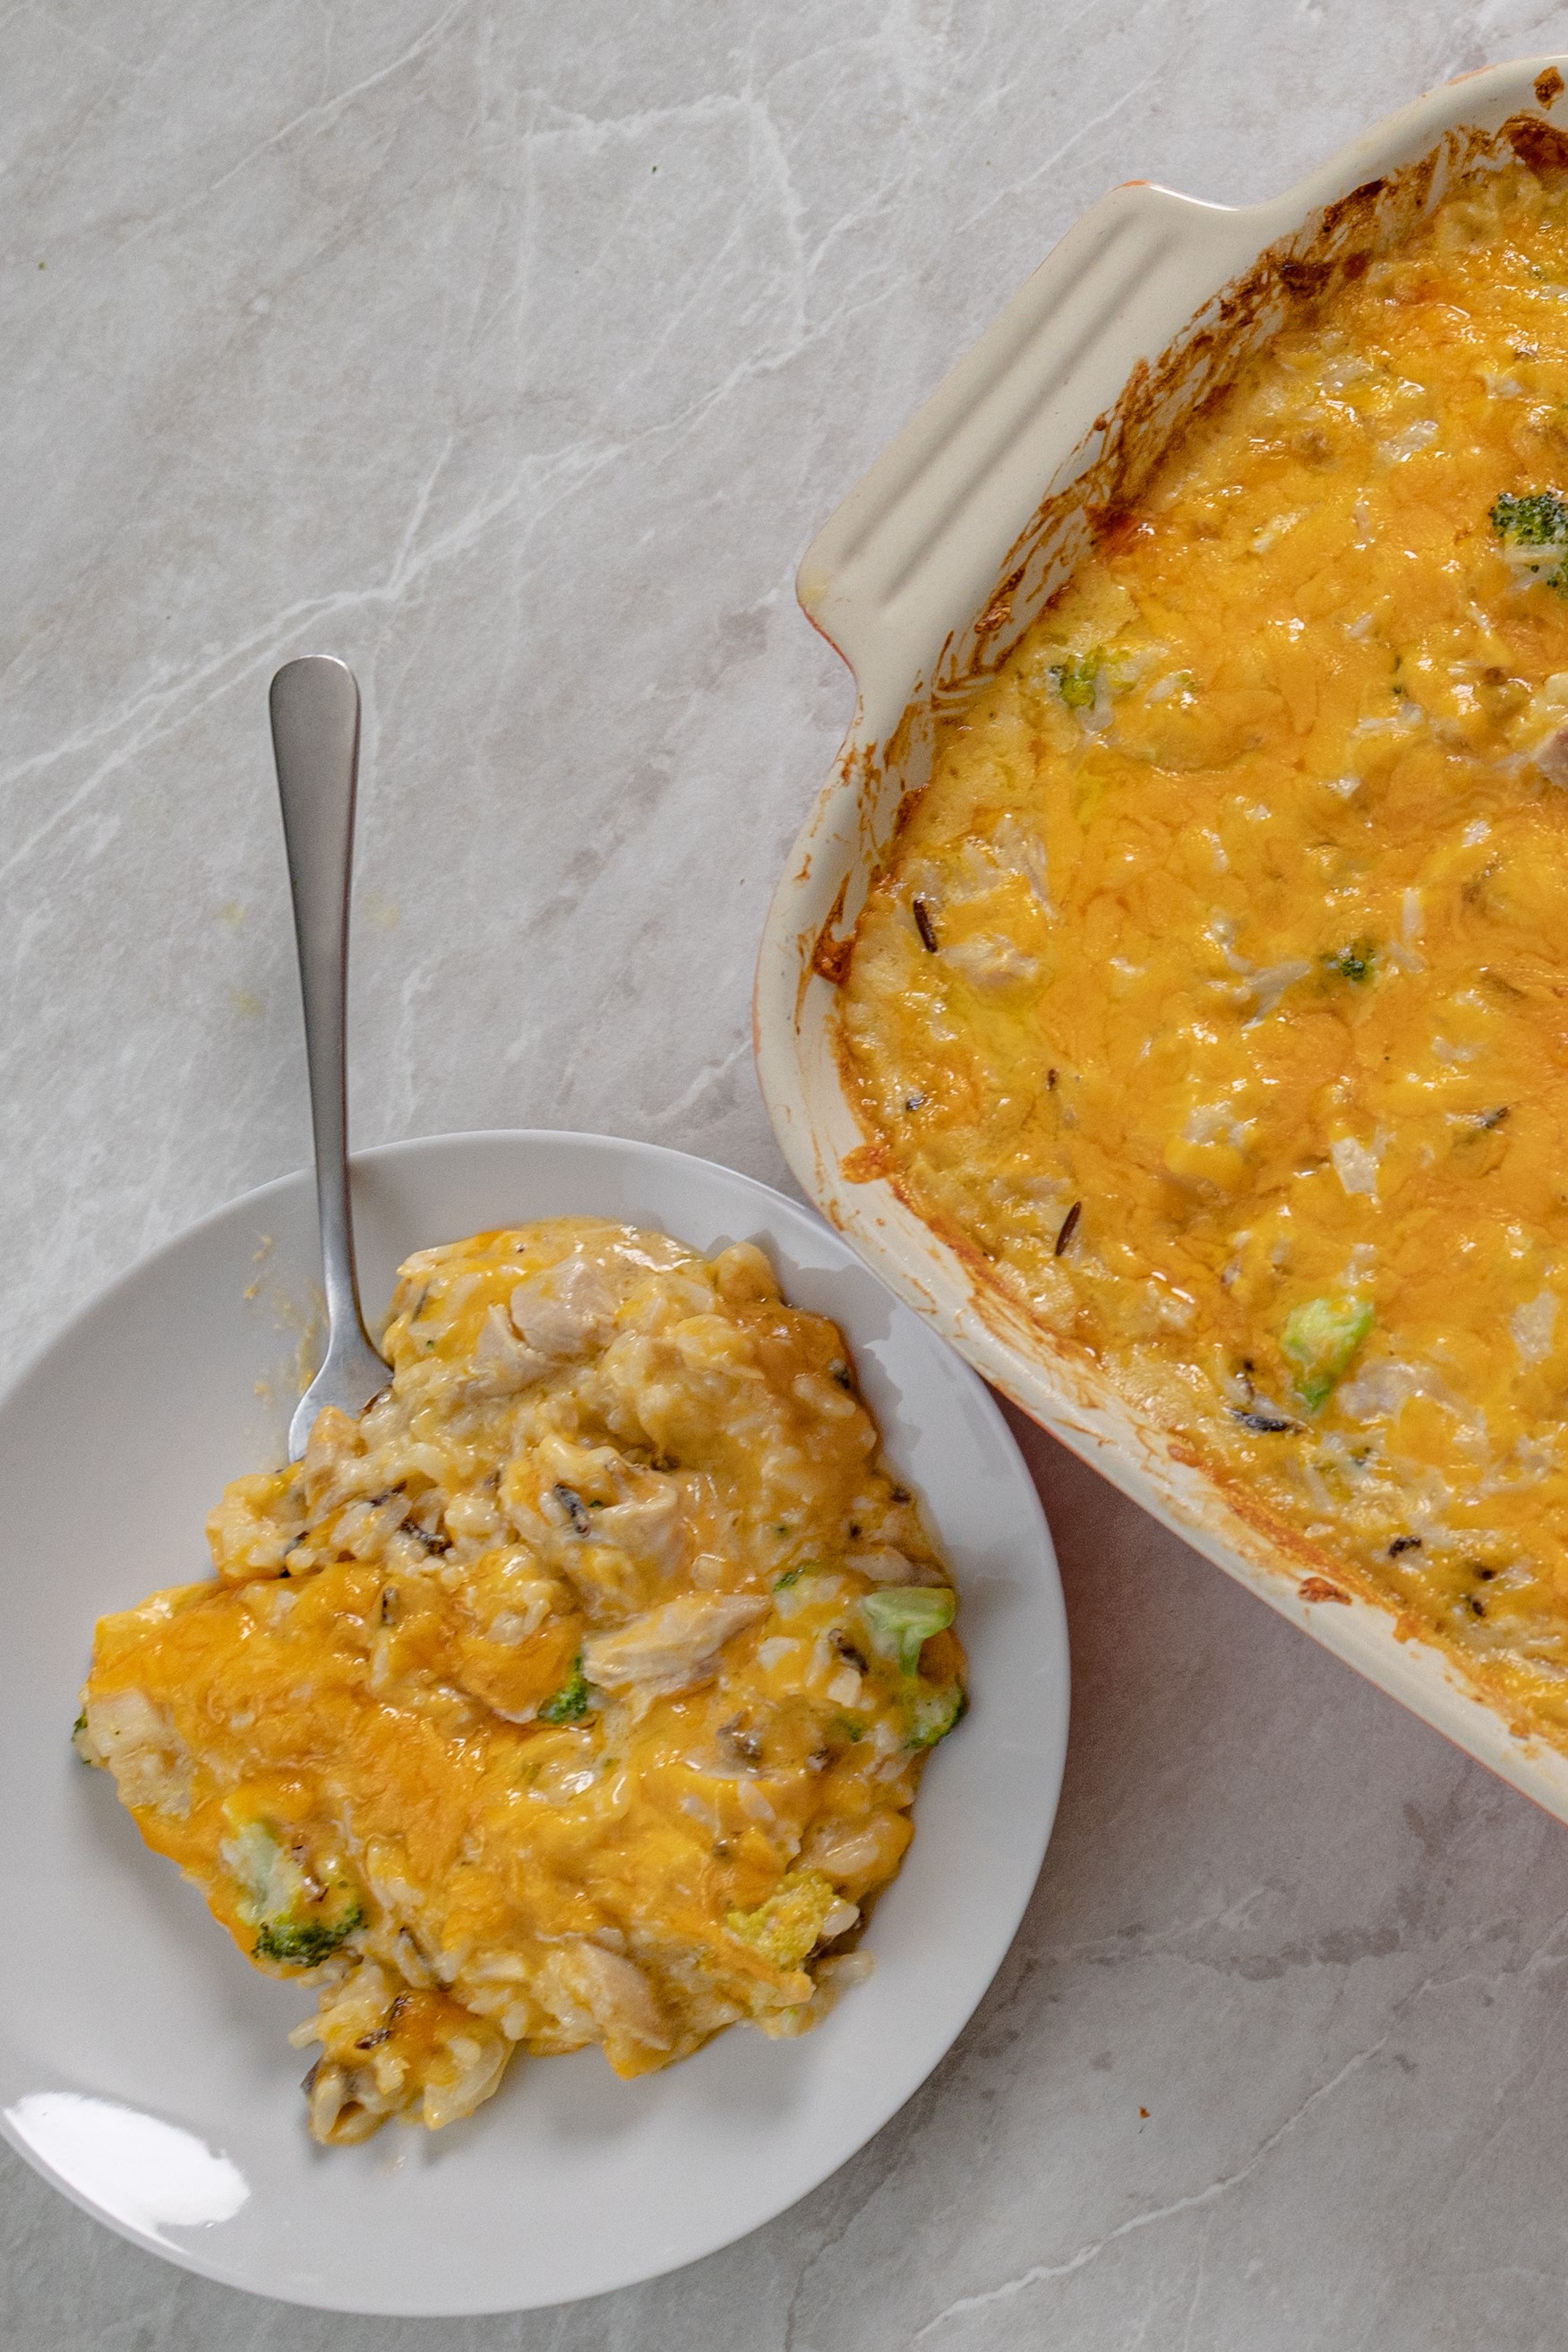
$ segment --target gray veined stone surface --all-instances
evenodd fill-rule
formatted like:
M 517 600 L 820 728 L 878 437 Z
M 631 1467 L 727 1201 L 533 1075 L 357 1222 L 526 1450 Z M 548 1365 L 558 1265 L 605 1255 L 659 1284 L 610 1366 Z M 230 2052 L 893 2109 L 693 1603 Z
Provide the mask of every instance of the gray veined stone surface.
M 440 0 L 57 2 L 0 16 L 5 571 L 3 720 L 5 1349 L 13 1362 L 150 1244 L 306 1155 L 304 1078 L 264 705 L 269 672 L 295 652 L 330 647 L 358 667 L 368 699 L 353 1025 L 358 1139 L 505 1123 L 611 1128 L 781 1175 L 747 1062 L 749 969 L 768 889 L 849 711 L 847 679 L 792 605 L 792 566 L 813 528 L 1060 231 L 1116 179 L 1147 175 L 1221 201 L 1270 194 L 1405 97 L 1475 64 L 1568 45 L 1568 10 L 1507 0 L 1436 11 L 1418 0 L 665 0 L 570 8 Z M 1029 1439 L 1064 1557 L 1078 1682 L 1061 1824 L 1026 1927 L 977 2019 L 923 2094 L 843 2172 L 769 2229 L 685 2273 L 563 2313 L 454 2324 L 330 2319 L 212 2288 L 126 2246 L 0 2158 L 0 2338 L 14 2352 L 998 2352 L 1049 2345 L 1082 2352 L 1557 2352 L 1568 2333 L 1568 1836 L 1248 1600 L 1044 1440 Z

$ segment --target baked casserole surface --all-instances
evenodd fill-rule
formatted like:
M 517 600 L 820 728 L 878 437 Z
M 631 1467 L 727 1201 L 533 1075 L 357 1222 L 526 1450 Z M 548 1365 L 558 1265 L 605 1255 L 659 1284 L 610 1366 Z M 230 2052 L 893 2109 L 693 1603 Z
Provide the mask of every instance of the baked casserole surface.
M 1094 549 L 998 669 L 939 721 L 932 781 L 904 817 L 856 927 L 839 1004 L 843 1076 L 867 1139 L 846 1172 L 884 1178 L 1051 1342 L 1084 1353 L 1333 1598 L 1351 1589 L 1397 1610 L 1403 1631 L 1439 1640 L 1513 1722 L 1568 1743 L 1568 197 L 1511 157 L 1458 185 L 1396 249 L 1360 259 L 1291 317 L 1166 453 L 1142 497 L 1102 522 Z

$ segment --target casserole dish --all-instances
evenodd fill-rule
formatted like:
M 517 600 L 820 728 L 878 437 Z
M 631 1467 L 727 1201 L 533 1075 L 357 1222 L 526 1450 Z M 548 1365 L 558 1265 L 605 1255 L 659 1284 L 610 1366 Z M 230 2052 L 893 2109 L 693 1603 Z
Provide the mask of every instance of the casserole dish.
M 1431 95 L 1370 133 L 1288 195 L 1244 212 L 1209 206 L 1141 184 L 1118 188 L 1078 225 L 839 510 L 805 558 L 799 586 L 803 607 L 854 670 L 860 698 L 854 724 L 774 900 L 758 969 L 756 1028 L 761 1084 L 786 1153 L 806 1189 L 881 1274 L 1026 1410 L 1239 1580 L 1550 1810 L 1568 1819 L 1568 1758 L 1505 1719 L 1447 1657 L 1385 1606 L 1354 1597 L 1322 1573 L 1324 1560 L 1213 1485 L 1187 1444 L 1134 1408 L 1099 1368 L 987 1280 L 879 1178 L 841 1083 L 834 1010 L 865 891 L 929 772 L 935 730 L 985 686 L 1092 543 L 1096 519 L 1134 501 L 1172 438 L 1285 318 L 1296 298 L 1356 276 L 1458 183 L 1500 158 L 1557 173 L 1568 165 L 1568 135 L 1552 121 L 1565 88 L 1559 64 L 1543 59 L 1491 69 Z

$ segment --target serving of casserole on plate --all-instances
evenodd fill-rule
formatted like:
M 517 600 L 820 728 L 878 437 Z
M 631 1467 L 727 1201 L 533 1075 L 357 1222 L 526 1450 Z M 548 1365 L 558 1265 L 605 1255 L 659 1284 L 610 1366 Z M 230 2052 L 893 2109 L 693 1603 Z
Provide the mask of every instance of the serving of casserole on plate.
M 856 670 L 862 710 L 774 907 L 758 983 L 759 1063 L 775 1122 L 798 1173 L 862 1251 L 1007 1391 L 1215 1558 L 1535 1796 L 1568 1814 L 1568 137 L 1552 124 L 1563 75 L 1547 59 L 1475 77 L 1408 110 L 1293 194 L 1249 215 L 1129 186 L 1082 223 L 827 528 L 801 568 L 801 600 Z
M 329 1415 L 302 1464 L 271 1473 L 298 1384 L 299 1318 L 319 1268 L 311 1181 L 299 1174 L 231 1204 L 131 1273 L 71 1322 L 0 1402 L 0 1465 L 37 1504 L 8 1613 L 0 1767 L 18 1801 L 0 1823 L 0 1864 L 50 1922 L 0 1955 L 0 2130 L 52 2183 L 137 2242 L 231 2285 L 319 2306 L 410 2315 L 512 2310 L 604 2292 L 708 2253 L 804 2195 L 882 2126 L 949 2048 L 1007 1951 L 1039 1872 L 1059 1789 L 1068 1717 L 1065 1625 L 1049 1531 L 1019 1452 L 983 1384 L 808 1211 L 730 1170 L 618 1139 L 529 1133 L 423 1139 L 355 1161 L 360 1272 L 373 1308 L 393 1299 L 394 1388 L 358 1423 Z M 69 1737 L 93 1620 L 105 1618 L 89 1676 L 79 1761 Z
M 904 1857 L 921 1767 L 965 1709 L 956 1598 L 911 1492 L 889 1470 L 839 1327 L 787 1304 L 764 1251 L 735 1242 L 711 1261 L 661 1234 L 579 1215 L 419 1250 L 402 1265 L 384 1340 L 392 1384 L 359 1418 L 323 1410 L 301 1462 L 234 1479 L 207 1523 L 216 1573 L 100 1621 L 75 1741 L 84 1760 L 109 1769 L 149 1844 L 178 1864 L 256 1965 L 315 1989 L 318 2009 L 289 2038 L 321 2050 L 306 2081 L 311 2130 L 323 2144 L 352 2145 L 399 2114 L 440 2129 L 495 2095 L 515 2052 L 550 2056 L 597 2044 L 622 2076 L 655 2072 L 742 2020 L 785 2039 L 810 2029 L 873 1962 L 849 1940 Z

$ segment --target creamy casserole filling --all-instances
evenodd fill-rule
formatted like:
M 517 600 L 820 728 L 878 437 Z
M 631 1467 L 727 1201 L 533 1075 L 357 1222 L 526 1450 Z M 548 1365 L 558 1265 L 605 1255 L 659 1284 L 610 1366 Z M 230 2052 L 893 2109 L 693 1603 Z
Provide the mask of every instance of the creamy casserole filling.
M 985 689 L 939 731 L 933 781 L 904 823 L 859 923 L 841 1002 L 844 1074 L 868 1135 L 857 1172 L 883 1174 L 993 1282 L 1088 1354 L 1307 1565 L 1396 1607 L 1406 1628 L 1442 1639 L 1518 1720 L 1568 1734 L 1568 205 L 1561 188 L 1514 162 L 1450 194 L 1416 234 L 1295 316 L 1181 441 Z
M 491 2095 L 515 2051 L 554 2053 L 597 2042 L 622 2075 L 661 2068 L 740 2020 L 779 2036 L 807 2030 L 870 1962 L 853 1945 L 866 1906 L 900 1867 L 923 1760 L 965 1704 L 953 1591 L 912 1496 L 888 1468 L 836 1326 L 786 1304 L 763 1253 L 742 1244 L 709 1261 L 660 1234 L 586 1220 L 555 1220 L 420 1253 L 403 1266 L 385 1339 L 392 1384 L 359 1421 L 323 1412 L 301 1464 L 233 1482 L 208 1523 L 218 1580 L 172 1590 L 99 1624 L 76 1739 L 86 1759 L 109 1768 L 149 1844 L 178 1864 L 256 1965 L 317 1984 L 319 2012 L 294 2038 L 321 2047 L 307 2084 L 310 2126 L 323 2141 L 361 2140 L 395 2112 L 440 2126 Z

